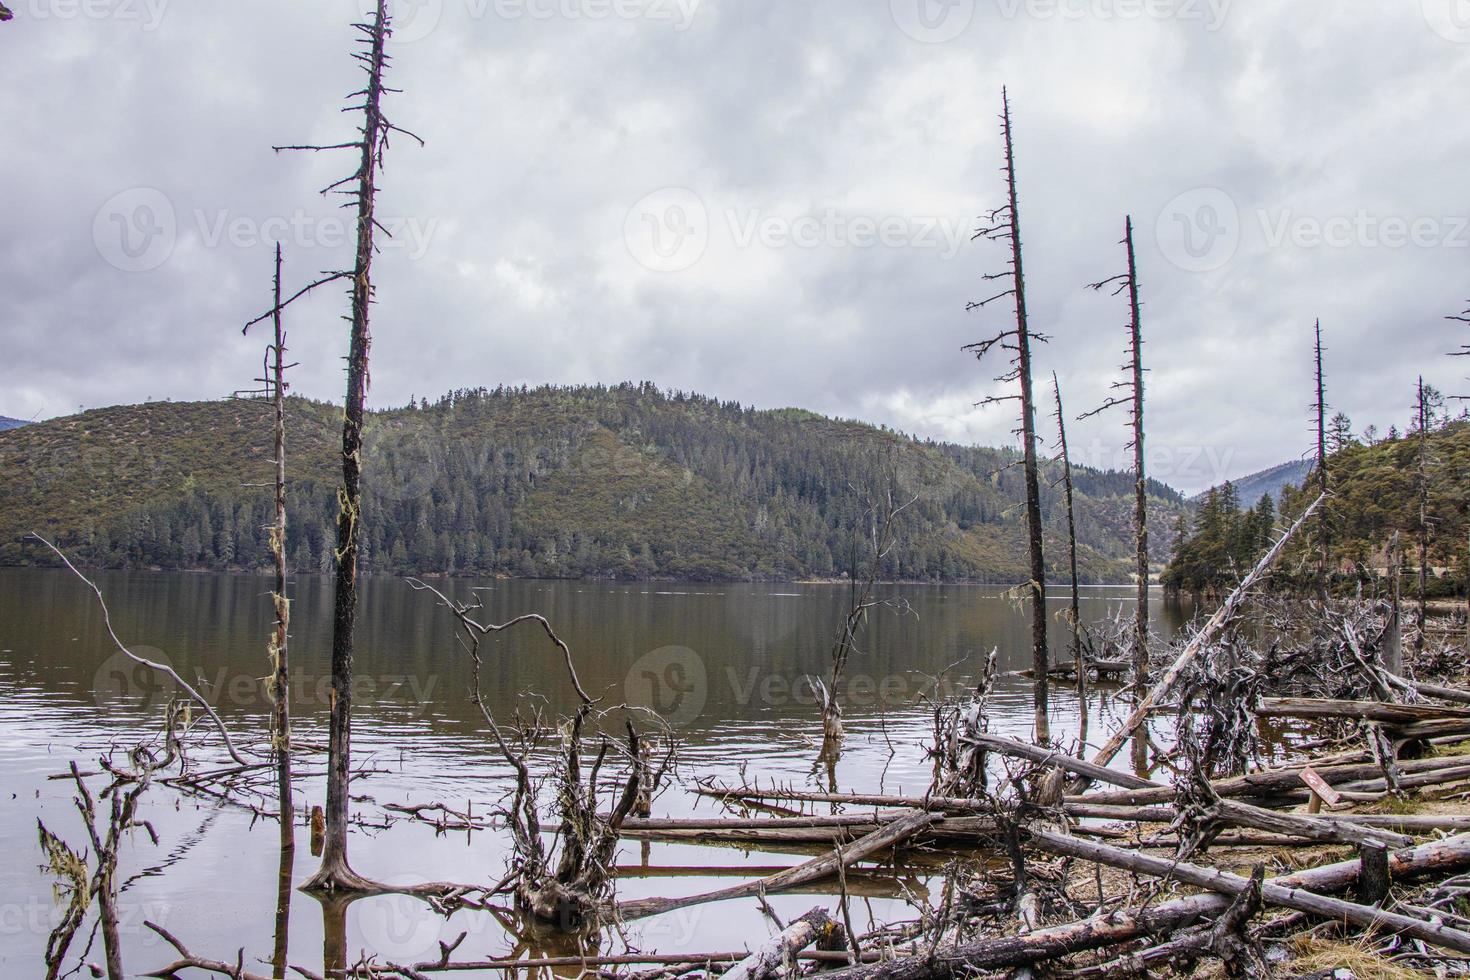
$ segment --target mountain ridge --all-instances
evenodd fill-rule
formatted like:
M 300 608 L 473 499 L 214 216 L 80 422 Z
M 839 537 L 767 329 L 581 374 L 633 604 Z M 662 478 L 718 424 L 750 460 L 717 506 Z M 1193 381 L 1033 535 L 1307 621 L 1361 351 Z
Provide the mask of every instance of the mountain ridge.
M 1021 479 L 1014 451 L 923 441 L 883 428 L 792 409 L 763 410 L 645 385 L 479 389 L 454 392 L 433 403 L 371 413 L 365 434 L 364 568 L 377 572 L 717 580 L 822 578 L 842 574 L 865 509 L 859 497 L 881 493 L 876 473 L 919 500 L 903 517 L 899 542 L 882 569 L 886 578 L 1014 582 L 1026 576 Z M 21 537 L 34 526 L 93 566 L 256 569 L 264 564 L 271 436 L 267 404 L 246 400 L 117 406 L 24 427 L 0 436 L 0 492 L 10 502 L 0 516 L 0 563 L 44 562 L 45 554 Z M 289 557 L 298 571 L 330 568 L 341 408 L 295 398 L 289 400 L 287 464 L 291 475 Z M 1079 559 L 1086 582 L 1125 580 L 1131 548 L 1131 475 L 1077 468 Z M 1049 464 L 1044 499 L 1051 566 L 1059 573 L 1065 563 L 1059 468 Z M 1184 503 L 1177 492 L 1154 482 L 1152 539 L 1162 543 Z

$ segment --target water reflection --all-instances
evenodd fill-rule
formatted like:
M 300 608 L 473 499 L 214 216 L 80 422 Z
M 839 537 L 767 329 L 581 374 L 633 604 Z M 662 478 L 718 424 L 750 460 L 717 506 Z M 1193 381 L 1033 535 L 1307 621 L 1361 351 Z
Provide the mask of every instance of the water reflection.
M 503 621 L 530 610 L 546 614 L 574 651 L 583 683 L 594 697 L 657 707 L 671 717 L 683 742 L 679 776 L 776 780 L 810 788 L 920 794 L 929 781 L 930 716 L 923 699 L 969 686 L 993 647 L 1004 671 L 1030 664 L 1026 612 L 991 589 L 955 586 L 895 586 L 917 615 L 876 613 L 842 680 L 846 737 L 841 753 L 820 758 L 821 730 L 809 679 L 825 673 L 833 633 L 847 607 L 842 587 L 751 584 L 719 586 L 484 581 L 446 583 L 458 595 L 479 587 L 488 619 Z M 395 961 L 433 959 L 463 931 L 462 957 L 551 955 L 554 945 L 483 913 L 461 910 L 445 918 L 418 900 L 391 896 L 318 906 L 293 890 L 317 865 L 291 830 L 212 801 L 155 787 L 144 806 L 163 840 L 160 850 L 134 840 L 124 847 L 123 942 L 129 972 L 156 969 L 172 957 L 142 922 L 154 919 L 199 953 L 232 960 L 236 948 L 279 975 L 291 959 L 310 969 L 350 966 L 367 950 L 390 950 Z M 46 777 L 160 728 L 162 706 L 173 691 L 113 660 L 96 605 L 78 581 L 52 570 L 0 569 L 0 766 L 7 805 L 0 812 L 0 840 L 13 857 L 0 868 L 0 889 L 17 898 L 0 910 L 0 975 L 31 975 L 56 912 L 35 848 L 36 817 L 64 825 L 73 813 L 65 785 Z M 397 579 L 371 579 L 362 595 L 354 761 L 374 772 L 353 785 L 357 813 L 381 823 L 384 804 L 438 803 L 489 814 L 507 785 L 507 772 L 486 739 L 448 615 Z M 108 572 L 99 576 L 119 635 L 196 679 L 234 730 L 261 739 L 268 725 L 266 641 L 273 622 L 269 577 Z M 493 883 L 503 877 L 505 841 L 500 833 L 437 833 L 433 827 L 403 824 L 389 832 L 357 827 L 352 839 L 354 865 L 376 879 L 402 883 L 441 880 Z M 750 875 L 794 863 L 793 851 L 626 841 L 618 852 L 620 899 L 707 892 L 729 881 L 719 874 L 651 872 L 711 865 Z M 291 644 L 293 736 L 311 770 L 326 727 L 331 583 L 307 576 L 294 582 Z M 573 693 L 542 634 L 530 631 L 496 639 L 487 652 L 485 694 L 493 710 L 508 717 L 533 691 L 558 708 L 573 704 Z M 741 948 L 767 929 L 753 902 L 735 902 L 685 910 L 633 924 L 630 939 L 669 952 Z M 853 872 L 848 885 L 865 897 L 853 910 L 860 919 L 904 918 L 905 894 L 920 893 L 929 872 L 915 866 L 903 881 Z M 1030 737 L 1030 697 L 1025 681 L 1003 677 L 992 701 L 994 731 Z M 654 802 L 655 814 L 713 816 L 712 806 L 675 785 Z M 1131 601 L 1128 590 L 1088 589 L 1082 618 L 1099 621 Z M 1077 732 L 1076 698 L 1063 688 L 1054 694 L 1057 735 Z M 297 820 L 324 801 L 320 778 L 297 775 Z M 1088 700 L 1092 731 L 1108 731 L 1114 708 L 1104 690 Z M 769 899 L 783 919 L 800 915 L 815 903 L 809 894 Z M 1169 633 L 1189 611 L 1157 604 L 1153 622 Z M 1057 652 L 1065 656 L 1066 630 L 1056 629 Z

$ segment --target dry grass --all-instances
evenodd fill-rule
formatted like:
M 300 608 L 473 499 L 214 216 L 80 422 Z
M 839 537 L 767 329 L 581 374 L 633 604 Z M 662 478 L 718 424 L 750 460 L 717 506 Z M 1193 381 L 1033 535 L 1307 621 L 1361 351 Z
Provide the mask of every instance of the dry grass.
M 1426 801 L 1416 796 L 1397 797 L 1389 795 L 1367 806 L 1360 812 L 1375 814 L 1402 816 L 1421 814 L 1426 811 Z
M 1289 944 L 1294 954 L 1289 964 L 1292 973 L 1307 974 L 1336 969 L 1349 969 L 1360 980 L 1421 980 L 1426 974 L 1399 966 L 1375 953 L 1367 945 L 1342 942 L 1304 935 L 1294 938 Z

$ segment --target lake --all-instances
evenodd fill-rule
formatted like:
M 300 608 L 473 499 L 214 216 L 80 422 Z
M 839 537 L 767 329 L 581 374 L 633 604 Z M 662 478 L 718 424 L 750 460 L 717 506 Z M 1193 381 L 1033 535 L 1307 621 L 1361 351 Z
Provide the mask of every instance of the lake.
M 661 707 L 681 738 L 678 778 L 654 804 L 654 816 L 720 813 L 686 788 L 701 776 L 893 793 L 923 793 L 929 779 L 930 697 L 964 689 L 996 647 L 1004 671 L 1029 666 L 1029 613 L 997 588 L 954 585 L 887 587 L 881 594 L 905 601 L 910 610 L 877 609 L 848 666 L 843 694 L 847 739 L 832 773 L 815 764 L 822 730 L 806 677 L 824 674 L 832 637 L 846 610 L 847 590 L 837 585 L 703 584 L 452 580 L 434 584 L 464 598 L 478 587 L 486 619 L 502 622 L 527 611 L 545 614 L 574 652 L 582 683 L 594 698 Z M 0 974 L 39 977 L 45 939 L 60 913 L 37 844 L 36 819 L 76 846 L 86 840 L 70 781 L 51 779 L 76 759 L 85 772 L 110 745 L 125 748 L 159 728 L 169 690 L 109 646 L 95 599 L 81 582 L 60 570 L 0 569 L 0 840 L 8 857 L 0 871 Z M 383 804 L 439 803 L 488 815 L 511 782 L 468 695 L 468 670 L 449 614 L 398 578 L 367 579 L 360 607 L 353 763 L 375 771 L 353 785 L 355 813 L 371 825 L 391 818 Z M 280 861 L 277 827 L 243 809 L 156 785 L 145 795 L 141 814 L 160 834 L 157 847 L 139 832 L 124 848 L 119 875 L 124 962 L 130 975 L 156 969 L 175 958 L 143 921 L 162 924 L 200 955 L 232 961 L 243 947 L 247 967 L 268 974 L 277 921 Z M 98 573 L 118 635 L 138 652 L 170 663 L 205 691 L 240 741 L 259 742 L 267 728 L 265 641 L 272 625 L 268 578 L 240 574 Z M 438 943 L 468 931 L 457 960 L 528 952 L 493 915 L 462 910 L 446 921 L 417 900 L 393 896 L 364 899 L 329 914 L 310 896 L 289 893 L 289 962 L 320 972 L 325 934 L 344 939 L 352 962 L 367 948 L 385 961 L 411 962 L 438 956 Z M 445 880 L 491 884 L 503 878 L 508 835 L 495 831 L 443 833 L 405 820 L 388 829 L 354 828 L 350 854 L 358 872 L 393 883 Z M 797 853 L 625 841 L 618 854 L 620 899 L 701 892 L 803 860 Z M 307 748 L 326 739 L 332 582 L 326 577 L 299 577 L 293 584 L 292 643 L 294 735 Z M 542 698 L 552 713 L 575 705 L 558 656 L 540 631 L 529 629 L 489 641 L 485 682 L 488 705 L 502 719 Z M 674 952 L 737 950 L 763 941 L 770 929 L 753 900 L 694 907 L 628 925 L 628 939 L 640 948 Z M 911 918 L 910 899 L 931 884 L 923 866 L 894 877 L 870 876 L 852 910 L 857 922 Z M 1030 738 L 1030 682 L 1007 676 L 992 702 L 992 730 Z M 1084 589 L 1083 619 L 1092 622 L 1131 608 L 1131 589 Z M 771 904 L 786 921 L 819 903 L 834 908 L 829 889 L 772 897 Z M 1074 694 L 1054 688 L 1054 735 L 1076 732 L 1078 708 Z M 1105 693 L 1089 703 L 1094 743 L 1119 708 Z M 302 830 L 290 874 L 297 884 L 316 870 Z M 1152 622 L 1165 638 L 1179 627 L 1182 613 L 1155 601 Z M 324 803 L 324 783 L 308 777 L 297 788 L 297 806 Z M 1053 618 L 1054 649 L 1065 650 L 1065 629 Z M 607 937 L 602 951 L 621 952 L 621 941 Z M 102 963 L 100 936 L 88 959 Z

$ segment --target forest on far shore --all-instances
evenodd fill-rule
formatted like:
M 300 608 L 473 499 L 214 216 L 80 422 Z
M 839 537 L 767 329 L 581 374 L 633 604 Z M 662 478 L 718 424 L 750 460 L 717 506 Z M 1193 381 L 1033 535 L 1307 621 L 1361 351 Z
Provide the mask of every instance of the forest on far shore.
M 366 477 L 361 561 L 367 570 L 387 573 L 724 580 L 829 578 L 843 575 L 874 495 L 889 489 L 919 498 L 902 516 L 896 544 L 884 562 L 883 575 L 894 580 L 1012 582 L 1026 578 L 1024 488 L 1017 452 L 921 441 L 881 428 L 793 409 L 765 410 L 645 385 L 476 389 L 370 415 L 365 437 Z M 0 493 L 6 501 L 0 561 L 9 565 L 48 560 L 24 534 L 38 530 L 92 566 L 221 569 L 259 568 L 268 562 L 270 405 L 241 399 L 111 407 L 20 428 L 0 436 Z M 288 402 L 290 492 L 287 555 L 296 572 L 331 571 L 341 408 L 293 397 Z M 1082 580 L 1127 582 L 1132 547 L 1133 474 L 1074 467 Z M 1065 510 L 1056 465 L 1043 474 L 1043 511 L 1059 578 L 1065 561 Z M 1173 490 L 1151 481 L 1154 560 L 1162 566 L 1183 499 Z

